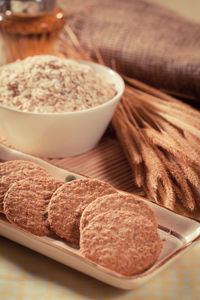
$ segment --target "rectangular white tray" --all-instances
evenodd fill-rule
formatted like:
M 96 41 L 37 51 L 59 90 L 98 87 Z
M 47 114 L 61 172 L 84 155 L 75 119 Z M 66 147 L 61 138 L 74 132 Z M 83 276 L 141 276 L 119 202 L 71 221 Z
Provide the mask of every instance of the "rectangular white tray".
M 181 255 L 186 252 L 199 242 L 200 238 L 200 221 L 181 216 L 155 204 L 150 202 L 147 202 L 155 212 L 158 220 L 159 228 L 159 233 L 163 241 L 163 249 L 156 263 L 148 270 L 136 276 L 127 277 L 111 271 L 85 259 L 78 250 L 71 247 L 65 242 L 58 239 L 46 237 L 39 237 L 21 230 L 10 224 L 7 221 L 3 216 L 0 219 L 0 235 L 49 257 L 57 261 L 106 283 L 123 289 L 133 289 L 145 283 L 154 276 L 164 269 Z M 56 167 L 44 161 L 8 148 L 0 144 L 0 160 L 5 161 L 10 160 L 21 159 L 36 162 L 44 167 L 53 175 L 57 178 L 65 181 L 68 176 L 74 176 L 78 178 L 84 177 L 80 175 L 72 173 Z

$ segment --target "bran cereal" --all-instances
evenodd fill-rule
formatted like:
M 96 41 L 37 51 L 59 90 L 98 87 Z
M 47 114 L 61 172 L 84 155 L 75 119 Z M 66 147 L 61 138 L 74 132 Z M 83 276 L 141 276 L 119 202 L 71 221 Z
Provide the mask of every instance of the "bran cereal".
M 90 66 L 82 64 L 70 59 L 65 59 L 49 55 L 36 55 L 25 59 L 17 61 L 5 67 L 0 70 L 0 104 L 11 107 L 15 109 L 27 112 L 44 113 L 58 113 L 78 111 L 88 109 L 102 104 L 110 100 L 116 95 L 116 91 L 113 85 L 108 82 L 101 76 L 94 71 Z

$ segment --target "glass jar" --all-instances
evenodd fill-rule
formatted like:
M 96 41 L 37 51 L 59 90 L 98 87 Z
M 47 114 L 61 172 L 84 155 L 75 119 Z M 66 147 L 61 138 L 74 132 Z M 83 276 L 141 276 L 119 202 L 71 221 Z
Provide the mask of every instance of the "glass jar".
M 66 16 L 62 9 L 56 5 L 56 1 L 39 0 L 30 0 L 26 1 L 22 0 L 11 0 L 9 1 L 4 1 L 4 4 L 0 6 L 0 35 L 3 43 L 4 63 L 9 63 L 19 59 L 23 59 L 29 56 L 41 54 L 54 54 L 56 40 L 66 21 Z

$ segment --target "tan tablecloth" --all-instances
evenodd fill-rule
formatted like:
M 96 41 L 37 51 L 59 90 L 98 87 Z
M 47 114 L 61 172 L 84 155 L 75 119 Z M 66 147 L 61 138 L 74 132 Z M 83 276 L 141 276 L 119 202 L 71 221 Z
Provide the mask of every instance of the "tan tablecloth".
M 200 300 L 200 246 L 194 248 L 179 259 L 165 271 L 160 274 L 143 286 L 135 290 L 125 291 L 107 285 L 69 268 L 50 259 L 10 241 L 0 237 L 0 299 L 5 300 L 83 300 L 91 299 L 106 300 L 116 299 L 119 300 L 142 300 L 146 299 L 151 300 L 173 299 L 190 300 Z

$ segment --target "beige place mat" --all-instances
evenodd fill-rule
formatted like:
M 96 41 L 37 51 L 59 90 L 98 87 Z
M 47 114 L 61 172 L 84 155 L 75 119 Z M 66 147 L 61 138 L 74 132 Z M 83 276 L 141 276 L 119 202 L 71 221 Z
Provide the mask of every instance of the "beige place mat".
M 119 143 L 116 139 L 112 138 L 106 137 L 92 150 L 86 153 L 77 156 L 60 159 L 51 159 L 48 161 L 59 167 L 77 172 L 93 178 L 97 178 L 104 181 L 108 182 L 118 189 L 123 190 L 129 192 L 140 193 L 140 192 L 133 182 L 131 169 L 123 153 Z

